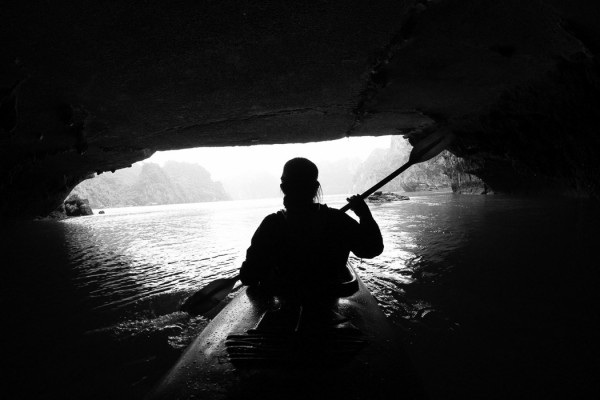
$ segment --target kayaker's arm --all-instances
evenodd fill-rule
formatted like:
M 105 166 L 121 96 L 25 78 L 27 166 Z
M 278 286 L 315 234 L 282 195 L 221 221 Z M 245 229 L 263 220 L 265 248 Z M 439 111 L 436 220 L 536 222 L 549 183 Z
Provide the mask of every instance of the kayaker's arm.
M 377 223 L 374 219 L 367 205 L 358 194 L 347 199 L 349 201 L 351 210 L 359 217 L 360 222 L 356 237 L 352 247 L 352 251 L 357 257 L 366 258 L 372 258 L 382 254 L 384 247 L 381 232 Z
M 259 283 L 268 273 L 273 263 L 273 259 L 274 255 L 273 246 L 275 242 L 273 224 L 275 223 L 273 214 L 266 217 L 257 229 L 252 238 L 250 247 L 247 249 L 246 258 L 240 269 L 240 280 L 245 285 L 254 285 Z

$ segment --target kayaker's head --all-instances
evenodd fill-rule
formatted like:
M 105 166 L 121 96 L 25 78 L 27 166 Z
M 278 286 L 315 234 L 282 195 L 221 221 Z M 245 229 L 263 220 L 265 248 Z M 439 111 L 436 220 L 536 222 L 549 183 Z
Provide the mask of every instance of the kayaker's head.
M 318 167 L 312 162 L 305 158 L 298 157 L 290 160 L 284 165 L 280 187 L 284 195 L 284 205 L 286 208 L 290 206 L 301 206 L 311 204 L 319 197 L 320 185 L 318 181 Z

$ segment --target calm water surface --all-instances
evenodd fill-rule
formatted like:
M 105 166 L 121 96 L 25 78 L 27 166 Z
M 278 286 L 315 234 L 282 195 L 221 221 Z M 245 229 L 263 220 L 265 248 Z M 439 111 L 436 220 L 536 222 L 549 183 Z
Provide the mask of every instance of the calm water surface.
M 438 193 L 411 196 L 411 200 L 370 206 L 382 230 L 386 251 L 374 260 L 352 259 L 359 273 L 398 331 L 398 339 L 407 347 L 431 398 L 502 398 L 553 392 L 558 378 L 566 391 L 596 389 L 590 378 L 598 365 L 598 349 L 595 326 L 598 318 L 598 275 L 595 261 L 598 243 L 598 208 L 585 202 L 511 198 L 500 196 L 466 196 Z M 176 310 L 184 298 L 215 278 L 236 274 L 253 233 L 264 216 L 281 208 L 281 199 L 109 209 L 103 214 L 57 222 L 45 221 L 4 228 L 6 260 L 4 294 L 16 367 L 12 385 L 26 385 L 35 376 L 39 384 L 24 391 L 22 398 L 139 398 L 170 365 L 207 322 L 203 317 L 191 318 Z M 325 197 L 325 202 L 336 208 L 345 204 L 342 196 Z

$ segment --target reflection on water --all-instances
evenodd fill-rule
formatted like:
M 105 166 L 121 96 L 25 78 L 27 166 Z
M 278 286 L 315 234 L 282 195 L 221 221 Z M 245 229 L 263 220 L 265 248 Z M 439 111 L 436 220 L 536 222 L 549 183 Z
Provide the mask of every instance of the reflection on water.
M 382 230 L 385 247 L 384 254 L 372 260 L 354 260 L 361 277 L 378 299 L 387 315 L 397 322 L 420 315 L 423 310 L 443 306 L 437 298 L 450 289 L 450 283 L 458 281 L 463 285 L 478 276 L 477 288 L 498 287 L 480 270 L 498 268 L 494 280 L 517 280 L 548 257 L 547 248 L 555 252 L 554 262 L 566 255 L 565 265 L 586 251 L 586 240 L 573 241 L 573 231 L 589 239 L 589 219 L 585 215 L 587 211 L 562 203 L 484 196 L 457 196 L 450 194 L 429 194 L 412 197 L 410 201 L 371 205 L 372 211 Z M 58 234 L 55 247 L 42 250 L 51 261 L 63 256 L 69 273 L 69 280 L 86 310 L 96 310 L 119 321 L 125 308 L 134 310 L 142 304 L 165 302 L 174 306 L 186 295 L 214 279 L 234 274 L 243 259 L 252 234 L 264 216 L 279 209 L 281 205 L 281 199 L 107 209 L 106 214 L 71 219 L 57 223 L 47 223 L 44 229 Z M 332 196 L 325 199 L 330 206 L 339 207 L 346 203 L 343 196 Z M 66 254 L 56 254 L 57 247 L 63 247 Z M 516 265 L 526 265 L 524 271 L 514 269 Z M 572 246 L 583 248 L 576 253 Z M 439 286 L 444 288 L 440 291 L 433 290 Z M 161 312 L 170 312 L 165 306 Z M 558 231 L 567 236 L 557 236 Z
M 584 202 L 519 199 L 500 196 L 458 196 L 450 194 L 422 194 L 405 201 L 370 206 L 384 236 L 385 252 L 374 260 L 353 260 L 359 274 L 399 332 L 399 339 L 408 346 L 432 398 L 504 398 L 552 391 L 552 378 L 569 367 L 567 382 L 586 382 L 599 353 L 597 343 L 598 307 L 598 273 L 595 260 L 598 238 L 598 207 Z M 214 279 L 236 273 L 252 235 L 264 216 L 281 208 L 281 199 L 113 209 L 102 215 L 23 225 L 6 232 L 3 252 L 11 267 L 2 271 L 10 285 L 4 291 L 14 341 L 23 343 L 39 356 L 34 365 L 42 365 L 48 372 L 49 387 L 32 397 L 43 397 L 55 391 L 72 396 L 75 389 L 65 382 L 86 381 L 80 398 L 103 398 L 108 387 L 128 388 L 122 398 L 135 398 L 163 371 L 206 322 L 177 313 L 179 303 L 190 293 Z M 16 372 L 16 385 L 33 369 L 30 358 L 16 354 Z M 337 208 L 346 203 L 341 195 L 324 201 Z M 90 386 L 99 391 L 97 397 L 90 395 Z
M 211 280 L 231 273 L 238 268 L 253 231 L 266 213 L 277 209 L 276 203 L 281 202 L 275 199 L 271 201 L 203 203 L 172 206 L 138 207 L 106 210 L 106 214 L 64 221 L 66 241 L 69 246 L 69 255 L 77 272 L 76 282 L 79 288 L 87 291 L 87 299 L 100 309 L 114 309 L 163 294 L 188 292 Z
M 281 207 L 281 199 L 191 204 L 187 205 L 107 209 L 106 214 L 61 221 L 68 256 L 74 275 L 72 279 L 85 302 L 93 309 L 119 315 L 122 308 L 171 296 L 181 297 L 216 278 L 234 274 L 241 263 L 253 232 L 265 216 Z M 415 197 L 409 202 L 372 205 L 373 212 L 382 229 L 385 245 L 385 253 L 373 260 L 353 260 L 369 287 L 380 300 L 387 315 L 395 314 L 401 307 L 403 316 L 413 316 L 427 303 L 420 303 L 399 305 L 396 293 L 403 293 L 402 287 L 428 275 L 422 269 L 429 263 L 445 263 L 449 253 L 458 248 L 466 237 L 462 220 L 469 220 L 463 213 L 477 213 L 476 209 L 453 204 L 451 195 Z M 339 207 L 345 203 L 341 195 L 326 198 L 331 207 Z

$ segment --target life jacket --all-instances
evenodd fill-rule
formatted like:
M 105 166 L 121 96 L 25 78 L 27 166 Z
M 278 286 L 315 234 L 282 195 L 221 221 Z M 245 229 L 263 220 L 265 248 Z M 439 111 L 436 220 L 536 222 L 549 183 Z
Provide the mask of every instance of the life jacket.
M 305 293 L 327 291 L 339 278 L 340 274 L 345 273 L 349 250 L 349 244 L 345 242 L 344 234 L 340 230 L 341 226 L 337 222 L 332 210 L 325 205 L 316 204 L 313 210 L 290 212 L 286 210 L 280 210 L 277 214 L 280 234 L 274 247 L 276 252 L 272 273 L 269 280 L 283 290 L 299 291 Z

